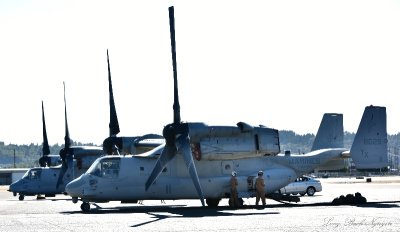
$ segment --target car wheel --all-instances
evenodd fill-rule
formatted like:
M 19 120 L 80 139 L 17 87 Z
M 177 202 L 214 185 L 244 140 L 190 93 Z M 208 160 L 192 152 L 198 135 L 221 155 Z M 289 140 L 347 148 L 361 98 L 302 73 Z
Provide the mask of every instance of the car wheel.
M 314 195 L 316 191 L 314 187 L 308 187 L 306 191 L 307 195 L 309 196 L 313 196 Z

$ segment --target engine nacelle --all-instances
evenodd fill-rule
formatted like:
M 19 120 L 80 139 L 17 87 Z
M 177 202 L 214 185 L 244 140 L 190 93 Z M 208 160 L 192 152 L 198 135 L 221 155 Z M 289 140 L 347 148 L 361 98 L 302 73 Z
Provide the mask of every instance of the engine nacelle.
M 244 123 L 238 123 L 238 127 L 230 126 L 206 126 L 205 124 L 199 123 L 194 124 L 190 123 L 189 127 L 191 142 L 192 153 L 197 160 L 203 159 L 210 160 L 222 160 L 239 159 L 279 154 L 280 150 L 279 135 L 278 130 L 264 127 L 253 127 Z

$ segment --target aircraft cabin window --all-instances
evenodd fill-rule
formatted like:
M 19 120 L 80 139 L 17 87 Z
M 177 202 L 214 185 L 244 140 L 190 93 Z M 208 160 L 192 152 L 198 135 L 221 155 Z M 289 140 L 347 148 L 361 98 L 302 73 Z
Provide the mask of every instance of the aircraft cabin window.
M 30 171 L 28 170 L 22 177 L 22 179 L 29 179 L 29 175 Z
M 40 178 L 41 170 L 39 169 L 35 170 L 31 170 L 29 174 L 29 179 L 32 180 L 39 180 Z
M 119 173 L 120 161 L 120 159 L 118 158 L 112 158 L 108 159 L 104 159 L 100 160 L 101 161 L 97 163 L 95 168 L 91 170 L 90 171 L 91 174 L 99 177 L 108 178 L 117 178 Z

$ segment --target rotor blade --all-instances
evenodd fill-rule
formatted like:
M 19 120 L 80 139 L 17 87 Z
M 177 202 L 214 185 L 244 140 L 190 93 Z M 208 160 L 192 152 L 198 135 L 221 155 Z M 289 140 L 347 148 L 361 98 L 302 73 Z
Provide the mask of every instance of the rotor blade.
M 65 149 L 67 154 L 69 153 L 69 149 L 71 145 L 71 142 L 69 134 L 67 119 L 67 110 L 66 105 L 65 88 L 65 82 L 63 82 L 64 88 L 64 96 L 65 112 L 65 139 L 64 137 L 65 143 Z
M 43 153 L 42 155 L 43 157 L 49 155 L 50 153 L 48 141 L 47 136 L 45 120 L 44 110 L 43 101 L 42 102 L 42 116 L 43 132 L 43 144 L 42 153 Z
M 174 123 L 179 123 L 181 122 L 180 113 L 180 109 L 178 92 L 177 73 L 176 52 L 175 32 L 174 13 L 174 9 L 172 5 L 170 8 L 169 6 L 169 18 L 170 28 L 171 48 L 173 66 L 174 84 L 174 103 L 173 107 L 174 113 Z
M 190 144 L 189 137 L 184 135 L 182 135 L 178 138 L 177 142 L 177 146 L 178 146 L 180 151 L 182 151 L 186 164 L 194 185 L 199 196 L 203 207 L 204 205 L 205 207 L 204 198 L 204 197 L 200 183 L 195 165 L 190 147 Z
M 63 182 L 63 178 L 68 168 L 66 161 L 63 161 L 60 171 L 56 186 L 56 189 L 58 189 L 61 183 L 62 184 Z
M 109 99 L 110 113 L 109 132 L 109 136 L 117 135 L 120 131 L 117 115 L 116 110 L 113 94 L 113 92 L 111 76 L 110 66 L 108 48 L 107 51 L 107 57 L 108 71 L 109 91 Z
M 170 160 L 174 157 L 177 151 L 175 146 L 168 146 L 166 144 L 158 159 L 154 167 L 152 172 L 146 182 L 145 187 L 146 192 L 148 189 L 154 182 L 166 166 Z

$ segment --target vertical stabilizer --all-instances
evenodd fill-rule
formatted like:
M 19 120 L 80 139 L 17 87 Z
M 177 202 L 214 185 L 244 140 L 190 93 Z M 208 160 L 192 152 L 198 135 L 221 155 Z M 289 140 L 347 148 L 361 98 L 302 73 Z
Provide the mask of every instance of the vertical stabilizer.
M 322 120 L 316 136 L 312 147 L 311 151 L 328 148 L 344 148 L 344 142 L 343 115 L 335 113 L 325 113 Z
M 357 169 L 376 169 L 384 167 L 387 167 L 388 163 L 387 144 L 386 107 L 367 106 L 365 109 L 350 152 L 353 160 Z

